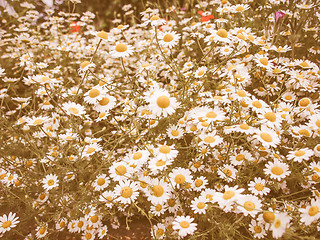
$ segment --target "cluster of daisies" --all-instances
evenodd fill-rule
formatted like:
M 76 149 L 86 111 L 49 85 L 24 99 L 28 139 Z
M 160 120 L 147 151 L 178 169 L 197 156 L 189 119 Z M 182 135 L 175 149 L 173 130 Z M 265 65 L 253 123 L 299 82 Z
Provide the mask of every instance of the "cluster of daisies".
M 193 237 L 215 236 L 221 239 L 272 239 L 311 236 L 319 237 L 320 225 L 320 97 L 319 38 L 320 9 L 316 3 L 297 1 L 269 0 L 263 5 L 254 1 L 244 1 L 240 4 L 232 4 L 225 0 L 200 1 L 196 6 L 180 9 L 173 6 L 165 10 L 148 8 L 142 12 L 138 23 L 124 22 L 118 19 L 113 21 L 114 27 L 108 32 L 95 28 L 93 24 L 94 14 L 87 12 L 80 14 L 47 9 L 40 14 L 30 2 L 21 2 L 19 17 L 3 17 L 1 30 L 0 79 L 1 125 L 0 172 L 2 216 L 0 220 L 0 238 L 22 237 L 27 240 L 60 237 L 64 234 L 71 234 L 85 240 L 104 239 L 111 234 L 108 228 L 119 229 L 121 219 L 147 218 L 150 223 L 150 236 L 154 239 L 177 239 Z M 131 16 L 134 10 L 130 4 L 123 7 L 124 16 Z

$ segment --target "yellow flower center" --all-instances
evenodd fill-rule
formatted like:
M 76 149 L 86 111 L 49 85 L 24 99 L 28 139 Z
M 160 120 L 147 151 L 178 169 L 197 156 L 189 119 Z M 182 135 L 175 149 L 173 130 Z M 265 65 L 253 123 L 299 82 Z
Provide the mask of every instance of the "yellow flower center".
M 80 68 L 82 69 L 89 65 L 91 63 L 89 61 L 85 61 L 80 64 Z
M 203 182 L 203 180 L 199 179 L 198 178 L 195 182 L 195 186 L 198 187 L 202 186 Z
M 200 70 L 197 74 L 198 76 L 202 76 L 205 72 L 204 70 Z
M 311 216 L 315 216 L 319 211 L 319 207 L 317 206 L 313 206 L 309 208 L 308 214 Z
M 236 157 L 237 162 L 238 161 L 241 161 L 245 159 L 245 156 L 242 154 L 238 154 Z
M 227 200 L 230 199 L 235 196 L 235 192 L 233 191 L 227 190 L 229 191 L 224 192 L 223 197 L 223 199 Z
M 260 61 L 260 63 L 266 66 L 268 65 L 268 59 L 266 58 L 262 58 L 258 61 Z
M 155 208 L 157 212 L 158 211 L 161 211 L 162 210 L 162 206 L 159 204 L 157 204 Z
M 164 190 L 162 186 L 160 185 L 156 185 L 152 187 L 152 191 L 154 196 L 159 197 L 160 197 L 164 194 Z
M 36 119 L 33 123 L 33 125 L 39 125 L 43 123 L 43 120 L 41 119 Z
M 3 222 L 2 226 L 3 228 L 7 228 L 11 226 L 12 224 L 12 222 L 10 221 L 6 221 L 4 222 Z
M 124 175 L 127 171 L 127 169 L 124 165 L 120 165 L 115 168 L 115 173 L 120 176 Z
M 265 141 L 265 142 L 269 142 L 269 143 L 273 141 L 273 140 L 270 134 L 266 133 L 265 134 L 264 132 L 260 134 L 261 139 Z
M 100 91 L 99 90 L 94 88 L 95 89 L 92 89 L 90 90 L 88 95 L 90 96 L 88 97 L 94 98 L 100 95 Z
M 92 238 L 92 234 L 91 233 L 87 233 L 85 236 L 86 239 L 88 240 Z
M 179 174 L 175 177 L 174 181 L 178 184 L 183 184 L 185 181 L 185 176 L 181 174 Z
M 310 99 L 308 98 L 302 98 L 299 102 L 299 106 L 304 107 L 308 106 L 310 103 Z
M 180 224 L 181 227 L 184 228 L 189 228 L 190 224 L 186 221 L 181 221 Z
M 88 148 L 86 152 L 88 154 L 90 154 L 94 152 L 95 150 L 95 148 L 91 148 L 93 147 L 89 148 Z
M 170 103 L 170 101 L 169 97 L 165 96 L 161 96 L 159 97 L 158 98 L 156 102 L 157 104 L 160 108 L 165 108 L 169 107 Z
M 247 95 L 245 91 L 243 90 L 238 90 L 237 92 L 238 96 L 242 97 L 246 97 Z
M 277 219 L 274 224 L 274 225 L 275 228 L 279 228 L 281 225 L 281 221 L 278 219 Z
M 164 154 L 166 154 L 170 153 L 171 149 L 170 147 L 166 145 L 162 145 L 159 149 L 159 153 L 160 152 Z
M 160 160 L 157 161 L 155 165 L 159 167 L 165 165 L 166 162 L 160 159 Z
M 244 208 L 248 211 L 251 211 L 255 209 L 255 204 L 254 203 L 250 201 L 246 201 L 244 204 Z
M 264 185 L 259 183 L 258 182 L 255 186 L 255 189 L 258 191 L 262 191 L 264 189 Z
M 142 153 L 141 152 L 137 152 L 133 154 L 133 159 L 136 160 L 141 159 L 142 155 Z
M 306 68 L 310 66 L 309 65 L 307 62 L 301 62 L 299 65 L 302 67 Z
M 203 202 L 199 202 L 197 205 L 198 210 L 199 209 L 203 209 L 205 207 L 205 203 Z
M 244 7 L 242 6 L 238 6 L 235 10 L 238 12 L 244 11 Z
M 163 38 L 163 41 L 167 42 L 171 42 L 174 38 L 172 34 L 165 34 Z
M 262 104 L 258 101 L 254 101 L 253 100 L 252 105 L 257 108 L 261 108 L 262 106 Z
M 121 190 L 121 196 L 125 198 L 128 198 L 132 196 L 133 192 L 133 190 L 129 187 L 123 187 Z
M 118 45 L 117 43 L 115 50 L 118 52 L 125 52 L 127 50 L 127 46 L 125 44 L 121 43 L 119 43 Z
M 50 186 L 54 185 L 54 181 L 55 180 L 51 179 L 47 181 L 47 184 Z
M 107 40 L 108 38 L 108 36 L 106 32 L 105 31 L 101 31 L 97 33 L 97 36 L 103 39 Z
M 204 141 L 207 143 L 211 143 L 215 142 L 215 138 L 211 136 L 208 136 L 204 138 Z
M 294 155 L 298 157 L 300 157 L 306 154 L 305 153 L 303 150 L 299 150 L 297 151 L 296 151 Z
M 256 233 L 261 233 L 262 232 L 262 228 L 260 226 L 256 226 L 255 225 L 254 230 Z
M 78 109 L 74 107 L 71 107 L 67 110 L 70 112 L 74 114 L 78 114 L 79 112 L 79 110 Z
M 271 171 L 272 173 L 279 176 L 280 175 L 284 173 L 282 172 L 284 172 L 282 168 L 278 166 L 276 166 L 272 168 Z
M 99 102 L 99 104 L 102 106 L 104 106 L 108 105 L 108 104 L 110 101 L 108 97 L 103 97 Z
M 105 185 L 105 179 L 103 178 L 99 178 L 97 181 L 97 185 L 102 186 L 104 183 Z
M 215 112 L 211 111 L 207 113 L 206 116 L 208 118 L 216 118 L 217 116 L 217 114 Z
M 42 226 L 39 230 L 39 232 L 42 236 L 45 232 L 47 230 L 43 227 Z
M 157 15 L 153 15 L 150 19 L 151 21 L 158 20 L 161 18 Z
M 175 130 L 172 130 L 171 133 L 172 136 L 177 137 L 179 135 L 179 131 Z
M 275 122 L 276 120 L 276 115 L 272 112 L 268 112 L 264 114 L 264 117 L 271 122 Z
M 90 219 L 92 223 L 96 223 L 98 221 L 99 217 L 96 215 L 95 215 L 90 218 Z
M 217 31 L 217 35 L 221 37 L 222 38 L 227 38 L 228 36 L 228 32 L 224 29 L 220 29 Z
M 157 228 L 156 235 L 158 236 L 162 236 L 164 234 L 164 230 L 160 228 L 158 230 Z

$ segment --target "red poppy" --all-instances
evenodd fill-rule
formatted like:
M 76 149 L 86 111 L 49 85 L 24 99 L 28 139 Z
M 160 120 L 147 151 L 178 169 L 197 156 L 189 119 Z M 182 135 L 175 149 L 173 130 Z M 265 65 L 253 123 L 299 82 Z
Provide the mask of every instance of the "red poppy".
M 201 10 L 199 10 L 198 13 L 199 14 L 201 15 L 201 22 L 206 22 L 210 20 L 210 19 L 214 19 L 214 16 L 213 15 L 209 15 L 207 16 L 203 14 L 205 13 Z
M 79 32 L 81 28 L 81 26 L 76 23 L 78 22 L 72 22 L 72 24 L 70 26 L 70 32 L 75 33 L 75 32 Z

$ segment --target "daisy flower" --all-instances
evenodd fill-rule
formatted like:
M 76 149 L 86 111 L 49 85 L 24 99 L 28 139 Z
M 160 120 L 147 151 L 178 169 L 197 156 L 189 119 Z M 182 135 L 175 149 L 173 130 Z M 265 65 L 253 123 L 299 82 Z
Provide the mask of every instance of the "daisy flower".
M 53 174 L 51 174 L 47 175 L 43 180 L 42 178 L 43 188 L 47 191 L 59 186 L 59 181 L 57 175 Z
M 178 44 L 180 38 L 180 34 L 178 34 L 174 31 L 168 31 L 164 32 L 160 32 L 158 36 L 159 40 L 160 38 L 159 44 L 164 47 L 167 48 L 172 48 Z
M 139 188 L 137 184 L 128 180 L 124 181 L 120 181 L 118 185 L 117 184 L 114 190 L 115 194 L 119 197 L 115 199 L 117 201 L 123 204 L 129 204 L 136 200 L 139 194 L 138 189 L 139 191 Z
M 230 35 L 227 30 L 226 30 L 222 28 L 222 29 L 215 30 L 213 31 L 214 41 L 218 41 L 226 43 L 229 43 L 230 41 Z
M 316 199 L 311 199 L 311 201 L 310 205 L 305 208 L 302 208 L 298 210 L 301 212 L 301 222 L 302 222 L 307 225 L 309 225 L 313 222 L 316 222 L 320 217 L 320 198 Z
M 203 66 L 199 68 L 195 71 L 194 76 L 196 78 L 200 78 L 205 75 L 205 74 L 207 71 L 207 67 Z
M 156 216 L 160 216 L 166 212 L 167 208 L 165 205 L 165 203 L 157 203 L 159 204 L 151 205 L 150 210 L 152 214 Z
M 290 175 L 291 171 L 289 171 L 289 166 L 285 163 L 280 162 L 278 159 L 275 159 L 274 162 L 269 162 L 265 165 L 264 172 L 265 174 L 270 175 L 271 178 L 276 180 L 280 181 Z
M 168 131 L 166 131 L 169 138 L 172 139 L 180 139 L 183 135 L 184 132 L 183 129 L 177 126 L 173 125 L 172 125 L 166 130 Z
M 165 237 L 166 226 L 165 225 L 161 223 L 157 223 L 157 224 L 152 226 L 151 235 L 152 236 L 156 238 L 154 239 L 164 239 Z
M 36 237 L 39 238 L 44 238 L 47 234 L 48 233 L 47 228 L 46 226 L 38 226 L 36 229 Z
M 98 175 L 93 183 L 93 186 L 95 191 L 99 191 L 104 189 L 108 186 L 110 182 L 107 176 L 105 175 L 107 174 L 102 174 Z
M 102 86 L 97 85 L 84 94 L 85 98 L 84 97 L 84 101 L 90 104 L 95 104 L 102 100 L 103 96 L 103 95 L 105 92 L 105 91 Z
M 106 191 L 102 193 L 99 198 L 99 201 L 105 203 L 105 207 L 106 206 L 110 208 L 113 206 L 113 202 L 115 197 L 115 195 L 113 191 Z
M 168 183 L 164 182 L 164 180 L 162 179 L 160 180 L 156 178 L 155 178 L 150 181 L 150 186 L 149 191 L 146 192 L 147 194 L 148 201 L 155 205 L 157 204 L 161 204 L 165 202 L 169 199 L 170 195 L 170 189 L 171 189 Z
M 4 214 L 1 218 L 0 216 L 0 233 L 4 233 L 11 230 L 12 228 L 16 227 L 16 225 L 21 221 L 18 221 L 19 217 L 16 217 L 16 213 L 14 213 L 10 212 L 8 215 Z
M 267 234 L 265 230 L 263 225 L 255 220 L 253 219 L 252 219 L 250 224 L 249 226 L 249 230 L 253 233 L 254 237 L 260 239 L 260 238 L 264 238 Z
M 96 232 L 93 231 L 95 230 L 88 230 L 84 232 L 81 237 L 81 240 L 95 240 L 96 238 L 95 239 Z
M 129 45 L 124 43 L 117 43 L 114 47 L 113 45 L 111 52 L 110 52 L 112 57 L 117 58 L 121 57 L 122 58 L 128 57 L 128 56 L 132 55 L 134 51 L 132 46 Z
M 254 180 L 255 181 L 250 181 L 248 185 L 250 187 L 247 189 L 255 195 L 259 195 L 262 196 L 268 194 L 270 192 L 270 188 L 266 187 L 266 180 L 259 177 L 255 177 Z
M 208 208 L 207 202 L 209 201 L 206 197 L 202 196 L 204 197 L 199 196 L 201 197 L 195 198 L 195 199 L 191 201 L 191 208 L 194 212 L 195 213 L 204 214 L 206 213 L 206 209 Z
M 273 66 L 270 64 L 272 64 L 271 62 L 266 55 L 262 55 L 256 54 L 255 58 L 256 57 L 255 59 L 254 59 L 258 66 L 262 68 L 266 68 L 269 69 Z
M 238 186 L 230 187 L 227 185 L 225 185 L 223 193 L 218 192 L 214 195 L 218 198 L 216 200 L 221 208 L 225 211 L 230 211 L 232 206 L 235 201 L 239 199 L 242 195 L 240 194 L 245 190 L 241 188 L 239 189 L 238 190 Z
M 306 148 L 302 148 L 297 150 L 289 151 L 289 155 L 288 153 L 287 157 L 290 161 L 291 160 L 298 162 L 302 162 L 304 160 L 308 160 L 312 155 L 313 157 L 314 153 L 311 149 Z
M 69 115 L 80 116 L 85 114 L 85 109 L 82 105 L 72 102 L 62 103 L 62 108 L 66 113 L 67 114 Z
M 189 216 L 177 216 L 174 220 L 172 224 L 173 224 L 173 229 L 179 231 L 178 233 L 180 237 L 184 237 L 190 234 L 193 234 L 197 229 L 197 224 L 195 223 L 193 223 L 194 218 L 192 218 Z
M 157 158 L 166 159 L 175 159 L 177 156 L 179 152 L 178 150 L 175 150 L 174 145 L 169 146 L 165 144 L 164 144 L 155 149 L 155 153 L 154 154 Z
M 185 169 L 180 167 L 176 168 L 174 168 L 170 174 L 169 172 L 169 178 L 171 183 L 175 188 L 175 186 L 180 187 L 184 184 L 193 182 L 192 181 L 192 175 L 189 169 Z
M 288 213 L 279 213 L 275 215 L 275 219 L 272 223 L 270 227 L 270 229 L 272 232 L 272 236 L 277 239 L 281 237 L 285 232 L 286 230 L 289 226 L 291 219 L 287 214 Z
M 251 153 L 245 150 L 241 150 L 239 153 L 230 157 L 231 163 L 232 164 L 235 166 L 240 165 L 245 161 L 252 161 L 253 159 Z
M 201 177 L 197 177 L 192 183 L 192 189 L 199 192 L 199 191 L 203 191 L 201 190 L 206 189 L 206 185 L 208 184 L 208 180 L 203 176 L 199 176 Z
M 280 140 L 278 136 L 275 131 L 274 131 L 270 129 L 265 126 L 263 126 L 262 125 L 261 130 L 257 130 L 257 134 L 255 136 L 262 144 L 263 146 L 267 148 L 272 147 L 276 147 L 279 143 L 280 145 Z
M 223 138 L 215 134 L 215 131 L 208 133 L 201 133 L 200 136 L 199 136 L 202 141 L 198 144 L 201 146 L 206 145 L 204 146 L 209 146 L 213 148 L 214 147 L 217 145 L 218 145 L 223 142 Z
M 174 161 L 174 159 L 167 159 L 157 158 L 153 158 L 149 161 L 148 168 L 151 170 L 153 174 L 157 174 L 159 172 L 166 170 L 168 166 L 170 166 Z
M 88 157 L 96 153 L 97 152 L 103 151 L 102 150 L 102 149 L 100 145 L 96 143 L 92 143 L 90 144 L 85 146 L 85 147 L 82 153 L 82 156 L 87 157 Z
M 161 116 L 162 115 L 165 117 L 174 113 L 176 108 L 178 107 L 178 104 L 176 98 L 170 96 L 170 94 L 166 91 L 162 89 L 157 89 L 159 90 L 154 91 L 152 95 L 145 100 L 149 102 L 149 108 L 151 112 L 157 116 Z
M 251 217 L 255 217 L 256 214 L 261 211 L 262 204 L 261 201 L 258 197 L 251 195 L 242 195 L 242 197 L 237 200 L 238 206 L 238 208 L 245 216 L 250 215 Z
M 40 116 L 38 117 L 33 117 L 29 119 L 26 120 L 27 124 L 27 125 L 34 126 L 38 126 L 43 124 L 48 121 L 49 121 L 49 118 L 48 117 Z
M 103 239 L 107 234 L 108 230 L 108 228 L 105 224 L 104 226 L 98 228 L 98 237 L 99 239 Z
M 128 164 L 122 161 L 120 162 L 114 162 L 110 168 L 109 169 L 109 175 L 114 181 L 118 181 L 125 180 L 130 176 L 132 172 L 132 168 L 130 168 Z
M 238 170 L 231 165 L 227 164 L 225 164 L 220 168 L 218 170 L 218 174 L 220 177 L 221 178 L 227 181 L 227 182 L 231 182 L 235 180 L 238 172 Z
M 102 97 L 94 107 L 95 110 L 101 113 L 107 112 L 108 111 L 113 108 L 116 104 L 116 98 L 110 95 L 104 94 Z

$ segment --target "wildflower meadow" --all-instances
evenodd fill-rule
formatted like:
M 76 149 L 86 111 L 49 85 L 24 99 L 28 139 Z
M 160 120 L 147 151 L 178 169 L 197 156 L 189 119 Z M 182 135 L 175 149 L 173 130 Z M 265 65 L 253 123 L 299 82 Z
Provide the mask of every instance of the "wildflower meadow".
M 166 1 L 165 7 L 157 1 L 152 2 L 142 1 L 145 8 L 140 12 L 133 4 L 122 4 L 122 9 L 111 22 L 112 28 L 105 29 L 97 24 L 95 12 L 79 12 L 80 0 L 50 1 L 13 0 L 1 2 L 0 8 L 0 238 L 12 240 L 55 239 L 120 239 L 112 234 L 123 224 L 129 229 L 133 221 L 145 221 L 144 231 L 148 232 L 150 239 L 288 239 L 320 239 L 320 10 L 320 2 L 316 0 L 250 0 Z

